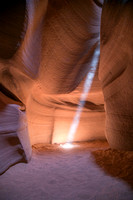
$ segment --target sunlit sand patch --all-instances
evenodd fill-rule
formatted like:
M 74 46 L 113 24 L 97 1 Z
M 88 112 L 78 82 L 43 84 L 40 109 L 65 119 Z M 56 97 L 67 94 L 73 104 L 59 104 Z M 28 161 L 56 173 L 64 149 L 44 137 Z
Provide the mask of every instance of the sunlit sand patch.
M 63 143 L 65 144 L 60 144 L 60 147 L 66 149 L 71 149 L 78 146 L 79 145 L 77 145 L 70 143 Z

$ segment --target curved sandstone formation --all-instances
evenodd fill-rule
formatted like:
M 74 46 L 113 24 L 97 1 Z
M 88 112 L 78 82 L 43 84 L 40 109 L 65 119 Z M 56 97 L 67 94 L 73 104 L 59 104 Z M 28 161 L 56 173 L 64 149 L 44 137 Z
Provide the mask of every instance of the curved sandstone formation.
M 1 144 L 0 149 L 0 173 L 2 173 L 9 167 L 17 162 L 28 161 L 31 156 L 31 145 L 38 143 L 62 143 L 70 141 L 86 141 L 94 139 L 104 139 L 106 135 L 108 141 L 113 148 L 129 150 L 133 150 L 132 133 L 132 86 L 131 82 L 132 76 L 132 71 L 131 67 L 132 61 L 131 53 L 132 47 L 132 33 L 130 28 L 132 25 L 132 14 L 131 10 L 133 6 L 131 1 L 118 1 L 118 3 L 109 0 L 104 2 L 96 0 L 47 0 L 45 1 L 37 0 L 14 1 L 14 4 L 3 5 L 3 9 L 0 12 L 0 117 L 0 140 Z M 105 112 L 104 107 L 104 102 L 106 106 L 106 130 L 104 135 Z M 98 72 L 101 82 L 98 79 Z M 100 34 L 101 36 L 101 45 L 100 42 Z M 72 136 L 68 137 L 71 132 Z
M 106 131 L 105 131 L 107 139 L 112 148 L 127 150 L 133 150 L 133 100 L 133 86 L 132 82 L 133 78 L 133 60 L 132 56 L 133 44 L 133 39 L 132 35 L 133 31 L 133 21 L 132 19 L 133 15 L 132 11 L 133 7 L 133 1 L 117 1 L 106 1 L 103 7 L 101 27 L 101 51 L 99 71 L 99 77 L 102 83 L 102 87 L 104 96 L 106 111 Z M 117 9 L 114 9 L 115 5 Z

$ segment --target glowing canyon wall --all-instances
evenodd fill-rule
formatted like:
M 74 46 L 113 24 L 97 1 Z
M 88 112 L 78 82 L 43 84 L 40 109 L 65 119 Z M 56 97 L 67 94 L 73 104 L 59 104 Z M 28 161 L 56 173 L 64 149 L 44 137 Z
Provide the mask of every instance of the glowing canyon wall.
M 96 0 L 29 0 L 17 0 L 12 3 L 7 4 L 7 1 L 0 9 L 0 161 L 0 173 L 3 173 L 10 166 L 18 162 L 28 162 L 31 156 L 31 145 L 38 143 L 60 143 L 76 141 L 88 141 L 94 139 L 107 139 L 111 147 L 120 149 L 129 150 L 133 150 L 133 127 L 132 123 L 133 115 L 132 96 L 133 98 L 132 85 L 132 45 L 133 41 L 132 36 L 132 13 L 133 3 L 130 1 L 115 1 L 107 0 L 104 2 Z

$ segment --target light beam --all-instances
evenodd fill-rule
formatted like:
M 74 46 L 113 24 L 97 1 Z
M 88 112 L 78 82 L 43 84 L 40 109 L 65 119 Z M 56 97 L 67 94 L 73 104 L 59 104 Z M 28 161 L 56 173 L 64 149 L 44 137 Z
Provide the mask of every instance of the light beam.
M 78 126 L 80 119 L 81 113 L 85 103 L 87 96 L 92 84 L 93 78 L 94 78 L 98 63 L 100 53 L 100 49 L 99 47 L 100 45 L 98 44 L 97 48 L 96 48 L 93 56 L 92 61 L 90 65 L 91 67 L 88 73 L 83 87 L 83 91 L 80 98 L 79 104 L 77 108 L 76 113 L 74 117 L 73 121 L 69 130 L 67 141 L 66 145 L 67 144 L 69 144 L 73 141 L 74 137 L 75 134 L 78 127 Z

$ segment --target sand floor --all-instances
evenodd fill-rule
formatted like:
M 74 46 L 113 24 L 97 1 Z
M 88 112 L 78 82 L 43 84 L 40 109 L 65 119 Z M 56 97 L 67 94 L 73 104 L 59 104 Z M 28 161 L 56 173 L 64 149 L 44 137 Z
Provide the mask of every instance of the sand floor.
M 121 151 L 111 150 L 108 145 L 105 141 L 99 141 L 95 142 L 91 142 L 87 143 L 76 144 L 75 148 L 71 149 L 63 149 L 57 145 L 48 145 L 38 144 L 33 147 L 33 153 L 31 161 L 28 164 L 20 163 L 12 167 L 4 174 L 0 178 L 0 200 L 133 200 L 133 152 L 125 152 Z

